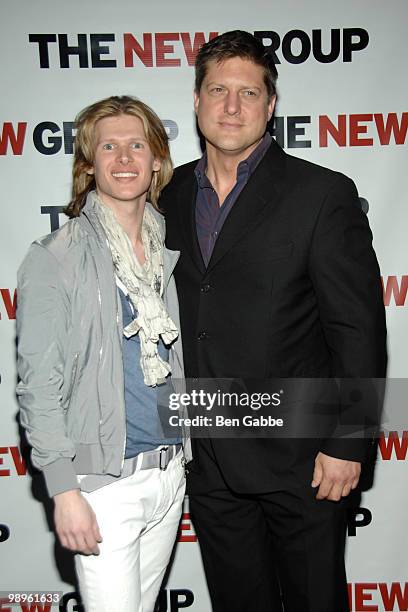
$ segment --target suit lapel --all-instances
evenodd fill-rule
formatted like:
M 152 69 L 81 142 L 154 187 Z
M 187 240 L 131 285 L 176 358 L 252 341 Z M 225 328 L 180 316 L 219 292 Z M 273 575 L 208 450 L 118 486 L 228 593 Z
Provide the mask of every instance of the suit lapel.
M 197 194 L 197 181 L 193 170 L 180 186 L 178 198 L 178 209 L 180 225 L 187 248 L 195 264 L 203 275 L 205 272 L 205 267 L 198 241 L 195 217 L 195 206 Z
M 180 251 L 173 251 L 164 246 L 163 251 L 163 284 L 164 288 L 166 288 L 180 255 Z
M 284 182 L 285 154 L 273 140 L 268 150 L 234 204 L 221 230 L 213 251 L 208 267 L 208 271 L 214 267 L 228 252 L 232 247 L 248 233 L 252 231 L 272 213 L 281 196 Z M 194 223 L 194 232 L 196 232 Z

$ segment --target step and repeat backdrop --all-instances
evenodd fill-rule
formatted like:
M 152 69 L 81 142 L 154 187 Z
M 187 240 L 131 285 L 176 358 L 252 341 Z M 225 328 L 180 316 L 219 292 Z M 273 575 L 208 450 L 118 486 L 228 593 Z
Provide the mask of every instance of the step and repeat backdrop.
M 195 54 L 200 44 L 221 32 L 239 28 L 255 33 L 274 53 L 279 72 L 279 97 L 273 134 L 287 152 L 340 171 L 350 176 L 357 184 L 362 205 L 369 218 L 382 275 L 389 334 L 390 378 L 399 379 L 396 403 L 403 414 L 406 401 L 404 379 L 408 369 L 408 249 L 407 142 L 408 134 L 407 29 L 408 7 L 405 0 L 343 0 L 342 4 L 321 0 L 301 1 L 253 0 L 246 2 L 207 0 L 204 4 L 187 0 L 158 0 L 154 3 L 126 0 L 102 4 L 98 1 L 2 0 L 0 8 L 1 115 L 0 124 L 1 204 L 0 317 L 0 590 L 63 591 L 62 611 L 81 611 L 70 555 L 58 548 L 52 530 L 52 507 L 45 494 L 41 476 L 31 468 L 26 447 L 22 446 L 17 416 L 15 350 L 16 271 L 31 241 L 66 222 L 61 210 L 69 200 L 75 114 L 86 105 L 112 94 L 134 94 L 152 106 L 163 120 L 171 142 L 172 157 L 176 166 L 201 155 L 193 111 L 193 67 Z M 384 423 L 373 480 L 368 479 L 348 518 L 347 565 L 351 611 L 408 611 L 408 468 L 408 427 L 392 416 Z M 183 609 L 199 612 L 211 611 L 196 537 L 190 519 L 186 501 L 171 572 L 160 595 L 159 610 L 172 612 Z M 48 605 L 20 604 L 12 609 L 33 612 L 51 609 Z M 0 603 L 0 610 L 10 610 L 5 603 Z

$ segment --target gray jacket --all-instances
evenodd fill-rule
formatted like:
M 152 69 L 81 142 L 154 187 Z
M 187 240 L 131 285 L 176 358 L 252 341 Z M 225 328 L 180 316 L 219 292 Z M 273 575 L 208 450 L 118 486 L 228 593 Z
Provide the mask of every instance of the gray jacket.
M 43 471 L 50 496 L 78 487 L 77 474 L 103 474 L 120 475 L 123 466 L 126 435 L 122 345 L 122 319 L 111 256 L 104 233 L 89 197 L 80 216 L 69 221 L 59 229 L 32 244 L 18 272 L 17 295 L 18 372 L 20 380 L 17 389 L 21 410 L 21 421 L 32 449 L 33 465 Z M 169 314 L 179 329 L 178 301 L 172 272 L 180 254 L 164 247 L 165 226 L 163 217 L 148 204 L 159 223 L 163 238 L 165 301 Z M 184 375 L 181 339 L 179 335 L 168 353 L 174 383 L 182 382 Z M 190 441 L 184 436 L 184 450 L 187 461 L 191 459 Z

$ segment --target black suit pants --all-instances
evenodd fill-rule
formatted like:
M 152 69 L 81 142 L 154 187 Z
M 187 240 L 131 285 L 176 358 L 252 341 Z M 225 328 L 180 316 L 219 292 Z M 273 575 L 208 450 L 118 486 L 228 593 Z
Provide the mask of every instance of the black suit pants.
M 199 455 L 199 473 L 191 472 L 188 476 L 190 495 L 190 511 L 198 537 L 214 612 L 335 612 L 349 612 L 344 557 L 347 499 L 336 502 L 315 499 L 316 492 L 308 484 L 302 487 L 261 494 L 244 495 L 233 492 L 223 478 L 209 440 L 195 440 L 196 451 Z

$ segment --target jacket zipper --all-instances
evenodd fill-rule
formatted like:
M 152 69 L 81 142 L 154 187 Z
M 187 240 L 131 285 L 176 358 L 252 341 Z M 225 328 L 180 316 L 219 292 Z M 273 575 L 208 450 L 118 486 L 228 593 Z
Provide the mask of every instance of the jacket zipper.
M 97 375 L 96 380 L 96 385 L 98 402 L 99 412 L 99 441 L 101 438 L 100 434 L 101 418 L 102 414 L 101 411 L 101 407 L 99 387 L 99 379 L 100 365 L 102 356 L 103 346 L 102 337 L 103 333 L 102 314 L 102 302 L 101 297 L 100 282 L 97 268 L 95 258 L 92 252 L 92 257 L 95 269 L 97 283 L 98 293 L 99 312 L 101 335 L 101 340 L 98 359 Z M 102 443 L 101 445 L 102 455 L 104 455 Z
M 120 345 L 122 348 L 123 338 L 123 331 L 120 330 L 119 325 L 119 308 L 118 293 L 118 289 L 115 281 L 116 308 L 117 327 Z M 123 444 L 122 454 L 121 467 L 121 472 L 124 466 L 126 447 L 126 406 L 125 408 L 124 420 L 125 424 L 125 432 Z M 122 355 L 122 363 L 123 361 L 123 350 L 121 347 Z M 123 388 L 124 386 L 124 380 L 123 382 Z M 124 388 L 123 391 L 124 394 Z

